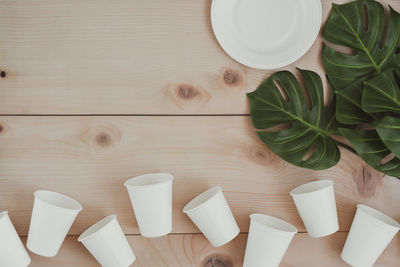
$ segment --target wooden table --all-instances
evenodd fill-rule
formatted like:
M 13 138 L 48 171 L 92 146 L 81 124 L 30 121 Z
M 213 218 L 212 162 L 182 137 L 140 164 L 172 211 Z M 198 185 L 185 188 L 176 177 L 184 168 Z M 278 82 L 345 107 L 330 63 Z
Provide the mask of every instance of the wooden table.
M 281 265 L 287 267 L 317 267 L 346 266 L 339 256 L 352 220 L 357 202 L 371 205 L 400 221 L 400 180 L 377 173 L 354 155 L 342 150 L 342 159 L 336 167 L 322 171 L 312 171 L 295 167 L 283 161 L 258 140 L 251 125 L 246 94 L 273 72 L 250 69 L 236 62 L 224 53 L 214 37 L 210 24 L 210 1 L 118 0 L 54 0 L 20 1 L 0 0 L 0 71 L 4 71 L 0 83 L 0 210 L 8 210 L 17 230 L 22 237 L 27 235 L 34 191 L 40 189 L 54 190 L 75 197 L 85 208 L 78 217 L 58 255 L 52 259 L 32 255 L 32 266 L 97 266 L 96 262 L 77 240 L 77 235 L 105 215 L 115 213 L 137 256 L 136 266 L 173 266 L 225 267 L 241 266 L 249 223 L 248 214 L 257 212 L 279 217 L 294 224 L 299 230 Z M 127 178 L 149 172 L 169 172 L 175 175 L 173 219 L 173 234 L 163 238 L 147 239 L 140 236 L 127 193 L 122 184 Z M 184 205 L 197 194 L 214 185 L 222 186 L 242 232 L 234 241 L 220 248 L 213 248 L 181 211 Z M 320 178 L 334 180 L 341 231 L 326 238 L 312 239 L 308 236 L 288 192 L 296 186 Z M 319 55 L 322 42 L 320 37 L 307 54 L 286 69 L 294 71 L 295 66 L 323 73 Z M 400 239 L 397 235 L 375 266 L 400 267 Z M 327 18 L 331 4 L 330 0 L 323 0 L 323 18 Z M 388 2 L 399 12 L 400 0 L 393 0 Z

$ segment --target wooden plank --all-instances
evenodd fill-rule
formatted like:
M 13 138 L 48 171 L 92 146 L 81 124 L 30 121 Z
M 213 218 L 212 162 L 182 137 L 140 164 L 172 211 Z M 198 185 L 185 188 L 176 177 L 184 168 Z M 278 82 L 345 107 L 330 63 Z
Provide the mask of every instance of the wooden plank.
M 335 184 L 341 231 L 348 230 L 355 211 L 355 203 L 364 203 L 377 208 L 399 220 L 400 216 L 400 180 L 390 177 L 386 177 L 372 170 L 357 157 L 346 151 L 337 167 L 322 171 L 314 171 L 295 167 L 283 161 L 258 140 L 252 128 L 249 117 L 243 116 L 222 117 L 218 116 L 202 117 L 179 116 L 175 117 L 114 117 L 110 116 L 74 117 L 12 117 L 2 116 L 0 122 L 0 210 L 8 210 L 17 229 L 22 236 L 27 234 L 34 191 L 40 189 L 54 190 L 74 197 L 83 204 L 84 209 L 71 229 L 70 234 L 79 234 L 90 225 L 107 214 L 116 213 L 126 234 L 134 234 L 138 232 L 128 195 L 123 185 L 124 181 L 131 176 L 152 172 L 169 172 L 175 175 L 173 216 L 175 233 L 199 232 L 182 212 L 183 206 L 193 197 L 212 186 L 221 185 L 242 231 L 246 231 L 248 227 L 248 214 L 255 212 L 265 213 L 282 218 L 294 224 L 302 232 L 304 228 L 288 192 L 296 186 L 317 179 L 333 179 Z
M 223 247 L 213 248 L 203 236 L 198 234 L 185 235 L 172 235 L 165 237 L 154 239 L 148 239 L 138 236 L 127 236 L 128 240 L 137 257 L 134 267 L 144 267 L 191 267 L 227 267 L 242 266 L 247 237 L 247 234 L 241 234 L 235 239 Z M 347 233 L 341 232 L 325 238 L 313 239 L 306 234 L 297 234 L 290 246 L 280 266 L 283 267 L 308 267 L 313 266 L 336 267 L 344 267 L 349 266 L 340 259 L 340 255 Z M 46 258 L 31 254 L 32 258 L 32 262 L 31 267 L 51 267 L 56 266 L 61 267 L 66 266 L 85 267 L 98 266 L 94 258 L 90 256 L 89 252 L 75 239 L 78 237 L 68 237 L 60 250 L 59 254 L 53 258 Z M 392 242 L 379 259 L 374 267 L 397 267 L 399 263 L 400 252 L 398 248 L 400 245 L 400 238 L 396 237 Z
M 0 2 L 0 70 L 6 71 L 7 77 L 0 79 L 0 114 L 239 114 L 248 113 L 248 105 L 245 93 L 254 90 L 261 81 L 274 71 L 256 70 L 243 66 L 227 56 L 217 42 L 212 32 L 209 13 L 211 1 L 159 0 L 148 1 L 144 0 L 68 1 L 64 0 L 14 1 L 5 0 Z M 316 71 L 324 76 L 319 55 L 323 40 L 320 36 L 305 56 L 284 69 L 294 70 L 295 66 Z M 329 14 L 332 0 L 323 0 L 323 16 L 325 20 Z M 400 10 L 400 0 L 389 1 L 395 10 Z

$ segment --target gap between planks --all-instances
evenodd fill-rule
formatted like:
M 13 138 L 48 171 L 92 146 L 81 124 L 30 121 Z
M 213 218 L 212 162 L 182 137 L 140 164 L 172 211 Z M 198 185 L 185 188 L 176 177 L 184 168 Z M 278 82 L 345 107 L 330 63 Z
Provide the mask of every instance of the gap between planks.
M 225 117 L 248 117 L 251 115 L 249 114 L 0 114 L 1 117 L 9 116 L 10 117 L 36 117 L 68 117 L 92 117 L 100 116 L 109 117 L 125 117 L 123 116 L 130 117 L 173 117 Z

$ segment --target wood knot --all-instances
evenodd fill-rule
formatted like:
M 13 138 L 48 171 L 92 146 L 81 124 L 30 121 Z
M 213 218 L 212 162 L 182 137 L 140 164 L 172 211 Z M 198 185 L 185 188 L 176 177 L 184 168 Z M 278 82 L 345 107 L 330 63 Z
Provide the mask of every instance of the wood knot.
M 219 255 L 211 255 L 206 258 L 201 265 L 201 267 L 233 267 L 233 262 L 228 257 Z
M 192 86 L 188 84 L 182 83 L 177 86 L 177 95 L 181 98 L 186 100 L 190 100 L 200 95 L 200 94 L 199 90 Z
M 272 158 L 271 160 L 270 152 L 269 154 L 267 148 L 264 148 L 256 146 L 257 147 L 251 147 L 249 151 L 249 156 L 252 161 L 260 165 L 266 165 L 270 164 L 270 161 L 274 159 Z
M 108 146 L 111 142 L 112 141 L 110 136 L 108 136 L 110 135 L 104 132 L 100 133 L 96 136 L 96 141 L 100 146 L 104 147 Z
M 6 138 L 10 136 L 10 129 L 6 123 L 4 122 L 0 122 L 0 138 Z
M 196 110 L 200 107 L 204 105 L 211 99 L 211 95 L 208 91 L 203 88 L 199 86 L 195 86 L 184 82 L 179 83 L 169 83 L 165 88 L 165 96 L 179 107 L 187 112 L 191 112 L 191 110 Z
M 260 150 L 259 150 L 254 154 L 260 159 L 266 159 L 266 156 L 264 152 Z
M 219 72 L 219 74 L 217 80 L 217 84 L 218 84 L 220 88 L 226 88 L 224 89 L 231 88 L 242 88 L 244 83 L 244 76 L 241 70 L 236 70 L 229 68 L 227 68 L 223 67 Z
M 241 84 L 241 79 L 242 81 L 241 75 L 237 72 L 233 70 L 229 69 L 228 69 L 224 71 L 223 77 L 224 83 L 229 86 L 237 86 Z
M 121 133 L 117 126 L 110 123 L 108 123 L 105 125 L 101 122 L 92 121 L 87 129 L 81 134 L 80 139 L 89 146 L 92 151 L 96 153 L 108 153 L 111 149 L 115 149 L 120 142 L 122 137 Z
M 356 172 L 356 174 L 354 177 L 355 182 L 357 186 L 358 191 L 362 197 L 371 197 L 375 195 L 376 191 L 379 186 L 384 175 L 371 167 L 367 165 L 363 165 L 361 169 L 360 167 Z
M 0 77 L 3 78 L 5 78 L 7 74 L 6 73 L 5 71 L 1 71 L 0 73 Z

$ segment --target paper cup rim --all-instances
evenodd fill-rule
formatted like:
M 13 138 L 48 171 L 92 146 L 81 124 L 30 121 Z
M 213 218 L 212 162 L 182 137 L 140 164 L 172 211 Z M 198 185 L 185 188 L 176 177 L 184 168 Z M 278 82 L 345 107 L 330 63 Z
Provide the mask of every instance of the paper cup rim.
M 332 180 L 317 180 L 298 186 L 290 191 L 290 195 L 293 196 L 305 196 L 321 191 L 325 190 L 331 187 L 333 187 L 334 183 Z
M 376 209 L 373 208 L 363 204 L 357 204 L 357 211 L 360 211 L 364 213 L 369 217 L 373 219 L 378 224 L 383 227 L 387 229 L 399 231 L 400 229 L 400 224 L 392 218 Z
M 39 190 L 34 192 L 34 197 L 47 204 L 57 208 L 61 210 L 73 213 L 81 211 L 83 208 L 81 204 L 76 200 L 70 197 L 60 193 L 52 191 L 44 190 Z M 59 202 L 60 203 L 58 203 L 54 201 L 55 199 Z
M 281 219 L 271 216 L 263 214 L 254 213 L 249 216 L 251 222 L 255 222 L 259 225 L 263 227 L 265 231 L 271 231 L 280 235 L 290 236 L 297 233 L 298 232 L 297 228 L 293 225 Z
M 114 214 L 107 216 L 98 221 L 85 230 L 78 238 L 78 242 L 82 242 L 90 238 L 98 233 L 102 230 L 108 225 L 116 219 L 118 217 Z
M 202 207 L 203 206 L 215 197 L 218 193 L 222 192 L 222 188 L 219 186 L 215 186 L 201 193 L 194 198 L 190 201 L 184 206 L 183 211 L 185 213 L 189 213 Z
M 129 190 L 130 188 L 139 189 L 148 188 L 157 186 L 165 184 L 170 182 L 173 181 L 174 177 L 172 174 L 166 173 L 148 173 L 150 174 L 145 174 L 129 178 L 124 184 L 125 187 Z

